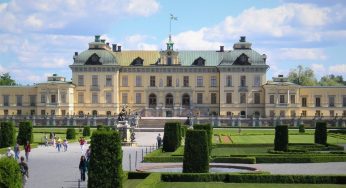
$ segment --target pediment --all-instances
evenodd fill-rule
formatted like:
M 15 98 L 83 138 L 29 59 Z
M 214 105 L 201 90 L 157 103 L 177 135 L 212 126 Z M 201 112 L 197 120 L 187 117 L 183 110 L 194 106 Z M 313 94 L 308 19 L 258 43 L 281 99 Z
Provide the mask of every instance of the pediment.
M 101 60 L 100 62 L 100 57 L 95 53 L 91 55 L 86 62 L 85 65 L 102 65 Z
M 133 66 L 143 66 L 143 64 L 144 60 L 140 57 L 138 57 L 134 59 L 130 65 Z

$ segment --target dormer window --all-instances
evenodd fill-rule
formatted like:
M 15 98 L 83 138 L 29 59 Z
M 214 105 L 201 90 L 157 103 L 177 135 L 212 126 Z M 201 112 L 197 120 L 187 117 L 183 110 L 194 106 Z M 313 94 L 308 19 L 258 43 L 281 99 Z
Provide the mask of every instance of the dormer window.
M 93 55 L 89 57 L 89 58 L 85 64 L 86 65 L 102 65 L 101 61 L 100 63 L 100 58 L 95 52 Z
M 249 59 L 249 57 L 243 53 L 244 54 L 242 54 L 235 60 L 233 64 L 236 65 L 250 65 L 252 64 L 248 61 Z
M 142 58 L 138 57 L 136 58 L 132 61 L 131 66 L 143 66 L 143 62 L 144 60 Z
M 192 65 L 199 66 L 205 66 L 205 59 L 201 58 L 203 57 L 198 57 L 193 63 Z
M 172 57 L 168 56 L 167 59 L 167 65 L 172 65 Z

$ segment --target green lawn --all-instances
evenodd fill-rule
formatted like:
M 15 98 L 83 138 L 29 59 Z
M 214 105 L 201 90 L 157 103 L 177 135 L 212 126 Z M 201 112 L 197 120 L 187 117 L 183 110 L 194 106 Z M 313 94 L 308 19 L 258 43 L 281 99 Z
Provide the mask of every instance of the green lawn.
M 222 156 L 239 155 L 252 155 L 267 154 L 268 149 L 273 149 L 273 146 L 271 146 L 266 147 L 224 147 L 214 148 L 211 153 L 211 156 Z

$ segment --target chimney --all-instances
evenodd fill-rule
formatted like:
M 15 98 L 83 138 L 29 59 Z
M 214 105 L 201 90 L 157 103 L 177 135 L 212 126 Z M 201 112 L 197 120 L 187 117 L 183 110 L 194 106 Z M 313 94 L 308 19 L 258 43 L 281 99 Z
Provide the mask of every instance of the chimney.
M 279 74 L 278 76 L 279 78 L 283 78 L 283 75 Z
M 224 52 L 224 46 L 220 46 L 220 52 Z
M 118 52 L 121 52 L 121 46 L 119 44 L 118 48 Z
M 241 36 L 240 38 L 240 42 L 246 42 L 246 36 Z
M 74 55 L 77 56 L 78 56 L 78 52 L 75 52 Z
M 95 35 L 95 42 L 100 42 L 100 35 Z
M 109 44 L 111 43 L 107 42 L 106 44 L 109 48 Z
M 101 42 L 104 43 L 105 43 L 105 39 L 101 39 Z
M 114 52 L 118 51 L 116 50 L 117 48 L 117 44 L 112 44 L 112 51 Z

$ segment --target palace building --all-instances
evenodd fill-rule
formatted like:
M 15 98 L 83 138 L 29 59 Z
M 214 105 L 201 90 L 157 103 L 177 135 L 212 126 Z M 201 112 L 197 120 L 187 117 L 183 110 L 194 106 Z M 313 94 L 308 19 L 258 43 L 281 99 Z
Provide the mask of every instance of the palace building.
M 273 116 L 287 117 L 306 116 L 346 116 L 346 87 L 301 86 L 292 83 L 280 74 L 271 81 L 267 81 L 266 74 L 269 68 L 266 61 L 267 56 L 252 49 L 252 44 L 243 37 L 233 45 L 233 50 L 225 50 L 223 46 L 213 51 L 179 51 L 174 49 L 174 44 L 170 37 L 165 50 L 157 51 L 122 51 L 121 46 L 111 45 L 96 35 L 95 40 L 89 43 L 89 48 L 81 53 L 75 52 L 72 65 L 69 66 L 72 72 L 72 81 L 67 81 L 62 77 L 55 74 L 49 77 L 47 82 L 37 84 L 30 86 L 0 86 L 0 115 L 88 115 L 94 115 L 101 116 L 118 114 L 124 104 L 134 113 L 138 112 L 141 116 L 154 117 L 177 117 L 192 114 L 198 116 L 216 115 L 249 117 L 254 116 L 266 117 Z

